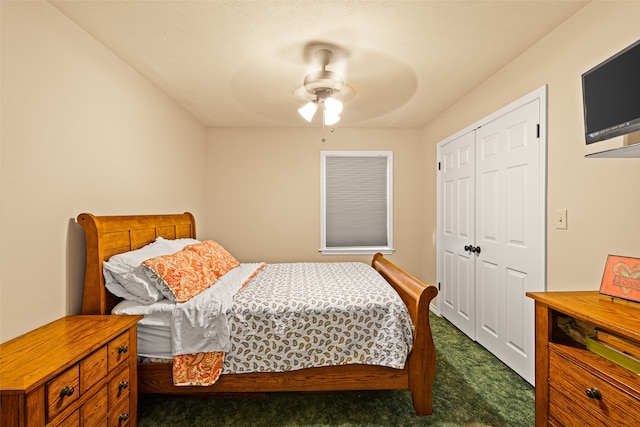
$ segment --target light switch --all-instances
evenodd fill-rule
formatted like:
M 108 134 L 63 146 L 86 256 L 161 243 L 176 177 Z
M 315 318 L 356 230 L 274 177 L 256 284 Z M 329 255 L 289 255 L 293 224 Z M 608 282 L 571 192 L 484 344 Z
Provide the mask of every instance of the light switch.
M 555 222 L 556 226 L 556 229 L 567 229 L 567 209 L 557 209 L 556 214 L 556 218 Z

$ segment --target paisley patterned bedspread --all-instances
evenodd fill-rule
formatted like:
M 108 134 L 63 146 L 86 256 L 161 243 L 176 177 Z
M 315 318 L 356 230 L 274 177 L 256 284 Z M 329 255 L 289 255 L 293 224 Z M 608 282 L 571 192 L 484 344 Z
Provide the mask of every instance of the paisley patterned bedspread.
M 390 285 L 368 264 L 356 262 L 333 263 L 298 263 L 268 264 L 235 296 L 228 318 L 231 334 L 231 348 L 225 358 L 222 373 L 265 372 L 287 371 L 318 366 L 353 364 L 369 364 L 403 368 L 412 344 L 412 325 L 406 306 Z

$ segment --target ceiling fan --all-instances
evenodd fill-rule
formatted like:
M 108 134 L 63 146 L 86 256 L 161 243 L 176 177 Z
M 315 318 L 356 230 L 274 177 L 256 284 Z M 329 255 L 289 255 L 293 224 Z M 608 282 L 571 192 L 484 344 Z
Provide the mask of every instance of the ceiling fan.
M 305 77 L 303 85 L 304 90 L 315 98 L 298 109 L 299 114 L 310 123 L 319 108 L 322 113 L 323 125 L 332 125 L 338 122 L 343 108 L 342 102 L 338 99 L 342 90 L 345 86 L 342 76 L 335 72 L 326 69 L 334 53 L 329 49 L 323 48 L 315 51 L 315 56 L 322 67 L 321 71 L 312 72 Z

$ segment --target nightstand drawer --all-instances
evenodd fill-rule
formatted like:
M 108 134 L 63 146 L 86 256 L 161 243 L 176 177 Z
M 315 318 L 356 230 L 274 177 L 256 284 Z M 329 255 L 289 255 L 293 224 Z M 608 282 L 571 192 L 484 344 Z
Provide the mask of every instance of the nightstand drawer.
M 130 377 L 129 368 L 127 367 L 118 374 L 110 381 L 108 386 L 109 394 L 109 408 L 113 409 L 122 398 L 126 397 L 129 393 L 129 387 Z
M 103 426 L 107 425 L 108 407 L 107 387 L 103 387 L 96 393 L 82 406 L 81 411 L 82 414 L 83 426 Z
M 107 346 L 104 346 L 90 355 L 82 361 L 80 367 L 81 383 L 81 392 L 85 393 L 93 386 L 106 377 L 108 372 L 107 367 Z
M 119 336 L 113 340 L 108 344 L 108 368 L 109 372 L 113 371 L 123 364 L 127 363 L 129 358 L 129 354 L 130 342 L 129 335 L 128 331 Z
M 79 365 L 74 365 L 47 383 L 45 389 L 47 413 L 47 422 L 49 422 L 59 414 L 67 407 L 78 399 L 80 395 L 79 380 Z
M 82 315 L 64 317 L 4 343 L 0 343 L 0 427 L 108 427 L 109 421 L 114 421 L 114 426 L 137 425 L 136 324 L 143 316 Z
M 552 350 L 549 354 L 549 382 L 551 389 L 555 389 L 573 403 L 572 408 L 580 408 L 580 412 L 586 411 L 599 421 L 595 424 L 620 426 L 629 425 L 632 421 L 635 426 L 640 416 L 640 401 L 632 395 L 617 387 L 612 382 L 606 381 L 562 356 Z M 590 397 L 587 392 L 592 396 L 596 395 L 599 397 Z
M 80 412 L 81 411 L 77 410 L 67 417 L 59 424 L 55 427 L 78 427 L 80 424 Z
M 111 411 L 109 419 L 109 427 L 124 427 L 129 425 L 130 416 L 130 412 L 129 399 L 127 398 L 122 401 Z

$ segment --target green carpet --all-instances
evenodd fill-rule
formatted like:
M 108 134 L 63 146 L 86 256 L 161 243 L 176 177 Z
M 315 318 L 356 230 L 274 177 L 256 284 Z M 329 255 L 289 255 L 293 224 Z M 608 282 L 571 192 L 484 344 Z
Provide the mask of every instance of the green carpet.
M 534 388 L 478 344 L 471 341 L 445 319 L 430 315 L 437 356 L 437 367 L 433 395 L 433 416 L 416 417 L 408 391 L 377 391 L 322 393 L 272 393 L 265 399 L 217 399 L 170 397 L 151 395 L 139 395 L 138 422 L 139 427 L 254 426 L 404 426 L 533 426 L 535 421 L 534 406 Z

